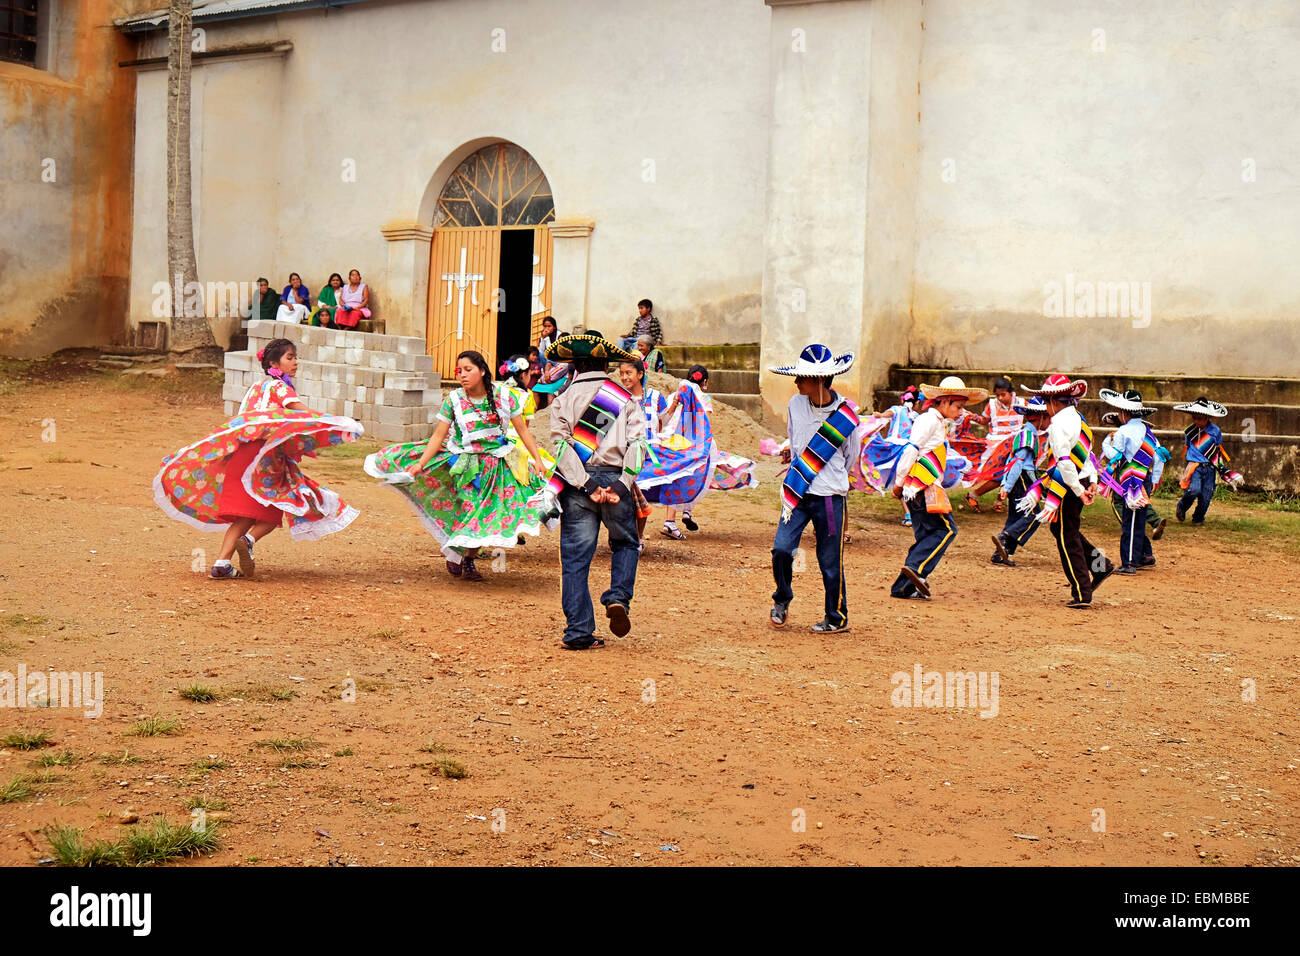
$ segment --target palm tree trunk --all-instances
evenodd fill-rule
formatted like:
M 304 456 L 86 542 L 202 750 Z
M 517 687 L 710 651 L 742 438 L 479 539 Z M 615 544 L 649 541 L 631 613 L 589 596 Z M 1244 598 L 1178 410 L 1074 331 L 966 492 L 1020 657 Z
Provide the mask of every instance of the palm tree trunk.
M 201 348 L 216 350 L 217 345 L 206 315 L 206 303 L 201 295 L 188 294 L 199 288 L 195 253 L 191 201 L 190 101 L 192 0 L 169 0 L 168 31 L 167 148 L 167 240 L 168 280 L 172 285 L 171 352 L 188 352 Z

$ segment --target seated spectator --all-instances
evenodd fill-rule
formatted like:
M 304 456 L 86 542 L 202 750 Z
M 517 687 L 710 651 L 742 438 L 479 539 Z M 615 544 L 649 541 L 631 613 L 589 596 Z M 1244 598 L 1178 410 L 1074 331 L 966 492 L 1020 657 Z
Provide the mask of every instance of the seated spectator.
M 280 298 L 271 292 L 268 278 L 262 277 L 257 280 L 257 290 L 253 293 L 252 306 L 249 319 L 259 321 L 274 321 L 280 305 Z
M 336 296 L 343 283 L 341 275 L 334 272 L 329 278 L 328 284 L 321 289 L 316 306 L 311 313 L 309 320 L 310 324 L 330 328 L 335 327 L 332 320 L 338 304 Z
M 300 276 L 295 272 L 290 275 L 289 283 L 284 289 L 281 295 L 281 303 L 276 315 L 276 320 L 295 324 L 299 323 L 308 316 L 310 304 L 308 289 L 303 284 Z
M 642 356 L 646 369 L 652 372 L 664 372 L 666 367 L 666 361 L 661 350 L 655 346 L 652 337 L 647 334 L 639 337 L 635 346 Z
M 362 318 L 369 318 L 372 313 L 368 307 L 369 299 L 369 289 L 361 280 L 361 276 L 358 270 L 354 269 L 349 272 L 348 282 L 337 291 L 338 305 L 334 320 L 337 327 L 355 329 Z
M 638 316 L 634 321 L 632 329 L 619 340 L 619 347 L 629 351 L 634 348 L 639 337 L 647 334 L 651 336 L 653 345 L 657 346 L 663 343 L 662 329 L 659 320 L 652 314 L 653 305 L 650 299 L 642 299 L 638 304 Z
M 537 345 L 537 349 L 542 357 L 543 368 L 547 365 L 549 360 L 545 359 L 546 350 L 557 340 L 558 334 L 556 321 L 553 317 L 548 315 L 541 320 L 542 335 Z

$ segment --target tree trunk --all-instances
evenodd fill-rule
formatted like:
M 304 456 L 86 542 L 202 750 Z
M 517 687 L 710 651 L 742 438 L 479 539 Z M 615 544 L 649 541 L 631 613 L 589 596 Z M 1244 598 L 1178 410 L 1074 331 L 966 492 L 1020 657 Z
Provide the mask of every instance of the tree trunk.
M 169 0 L 168 29 L 167 148 L 167 239 L 168 281 L 172 287 L 170 350 L 174 352 L 190 352 L 196 349 L 219 351 L 206 312 L 206 304 L 198 283 L 191 202 L 190 95 L 192 17 L 192 0 Z

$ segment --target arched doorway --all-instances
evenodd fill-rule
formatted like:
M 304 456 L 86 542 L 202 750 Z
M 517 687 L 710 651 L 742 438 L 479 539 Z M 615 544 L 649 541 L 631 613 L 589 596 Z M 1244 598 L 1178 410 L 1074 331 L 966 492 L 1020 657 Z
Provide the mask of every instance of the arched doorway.
M 445 182 L 436 205 L 431 246 L 426 340 L 428 353 L 434 356 L 436 369 L 445 379 L 454 377 L 455 356 L 468 348 L 483 352 L 493 370 L 509 354 L 522 353 L 540 337 L 541 318 L 549 312 L 551 300 L 552 241 L 547 224 L 555 220 L 554 203 L 547 177 L 528 153 L 512 143 L 495 143 L 478 150 L 459 164 Z

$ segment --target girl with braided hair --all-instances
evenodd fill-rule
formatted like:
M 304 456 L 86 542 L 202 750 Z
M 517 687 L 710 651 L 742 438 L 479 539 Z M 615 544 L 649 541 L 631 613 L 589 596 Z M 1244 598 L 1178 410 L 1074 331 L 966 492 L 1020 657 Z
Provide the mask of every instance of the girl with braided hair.
M 469 350 L 457 356 L 456 373 L 460 386 L 449 394 L 438 411 L 436 428 L 429 441 L 395 444 L 366 457 L 365 473 L 385 481 L 406 499 L 424 526 L 440 543 L 450 575 L 469 581 L 483 580 L 474 563 L 480 548 L 514 547 L 522 534 L 539 535 L 543 511 L 528 505 L 528 498 L 542 490 L 547 465 L 525 421 L 525 393 L 503 383 L 494 384 L 488 364 L 480 352 Z M 517 437 L 528 453 L 527 463 L 510 464 Z

